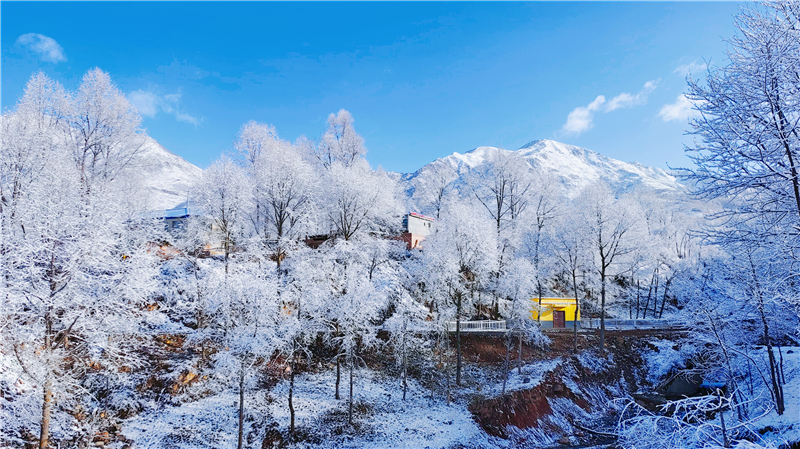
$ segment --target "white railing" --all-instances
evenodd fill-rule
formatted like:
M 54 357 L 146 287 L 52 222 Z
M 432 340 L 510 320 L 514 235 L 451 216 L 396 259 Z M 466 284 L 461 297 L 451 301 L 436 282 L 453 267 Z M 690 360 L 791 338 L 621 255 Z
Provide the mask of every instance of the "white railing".
M 501 332 L 506 331 L 506 321 L 504 320 L 493 321 L 489 320 L 484 320 L 480 321 L 461 321 L 459 326 L 460 332 Z M 446 325 L 448 332 L 456 332 L 457 321 L 447 321 Z
M 605 325 L 606 329 L 669 329 L 677 327 L 680 327 L 680 324 L 671 320 L 647 319 L 637 319 L 629 320 L 619 319 L 605 319 Z M 581 319 L 581 327 L 585 328 L 596 329 L 600 329 L 600 319 L 598 318 Z

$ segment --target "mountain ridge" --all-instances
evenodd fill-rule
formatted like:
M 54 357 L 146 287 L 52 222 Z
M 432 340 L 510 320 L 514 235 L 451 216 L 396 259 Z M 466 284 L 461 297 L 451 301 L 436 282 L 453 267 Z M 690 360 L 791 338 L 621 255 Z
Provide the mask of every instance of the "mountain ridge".
M 688 189 L 664 169 L 646 166 L 637 162 L 622 162 L 588 149 L 547 139 L 539 139 L 528 142 L 517 150 L 507 150 L 490 146 L 479 146 L 462 154 L 457 152 L 434 160 L 412 173 L 401 173 L 389 172 L 390 176 L 400 182 L 409 198 L 413 197 L 416 189 L 430 183 L 428 179 L 436 167 L 444 165 L 451 168 L 456 188 L 466 186 L 468 174 L 488 165 L 493 157 L 500 152 L 513 153 L 523 157 L 532 173 L 549 173 L 557 179 L 567 197 L 574 198 L 585 187 L 601 179 L 609 183 L 612 189 L 621 193 L 638 189 L 677 194 L 685 193 Z M 168 150 L 148 135 L 145 142 L 135 162 L 142 173 L 142 182 L 150 210 L 164 210 L 179 207 L 186 203 L 192 186 L 203 175 L 201 169 Z
M 192 187 L 202 174 L 202 169 L 190 163 L 180 156 L 168 150 L 150 136 L 145 136 L 145 141 L 134 160 L 134 167 L 141 175 L 140 182 L 145 195 L 148 209 L 152 211 L 172 209 L 186 203 Z
M 640 188 L 663 192 L 682 193 L 687 190 L 675 177 L 661 168 L 649 167 L 637 162 L 628 163 L 613 159 L 588 149 L 546 139 L 532 140 L 517 150 L 507 150 L 489 146 L 479 146 L 463 154 L 456 152 L 433 161 L 413 173 L 401 175 L 402 182 L 407 183 L 407 190 L 411 195 L 417 186 L 409 184 L 425 184 L 424 177 L 437 166 L 446 165 L 453 169 L 456 175 L 456 183 L 465 183 L 466 174 L 490 163 L 492 157 L 500 152 L 515 153 L 524 159 L 532 172 L 544 172 L 555 175 L 568 197 L 576 197 L 581 189 L 601 179 L 609 183 L 612 189 L 618 192 L 625 192 Z

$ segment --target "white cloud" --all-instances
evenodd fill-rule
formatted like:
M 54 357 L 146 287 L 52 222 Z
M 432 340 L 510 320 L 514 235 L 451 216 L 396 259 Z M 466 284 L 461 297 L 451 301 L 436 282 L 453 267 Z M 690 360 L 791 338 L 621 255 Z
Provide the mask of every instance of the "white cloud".
M 174 116 L 176 120 L 198 126 L 202 119 L 191 115 L 183 110 L 180 104 L 180 100 L 182 95 L 180 91 L 173 94 L 159 95 L 154 92 L 140 89 L 136 91 L 131 92 L 127 95 L 128 99 L 138 110 L 143 115 L 149 117 L 155 117 L 158 112 L 163 112 Z
M 129 93 L 127 96 L 129 101 L 137 108 L 140 114 L 150 117 L 154 117 L 158 111 L 158 103 L 159 99 L 157 95 L 149 91 L 142 90 L 138 90 Z
M 666 122 L 673 121 L 685 121 L 696 113 L 691 102 L 683 95 L 679 95 L 674 103 L 664 105 L 660 110 L 658 115 Z
M 565 123 L 562 128 L 562 131 L 572 134 L 579 134 L 585 132 L 593 127 L 593 118 L 594 114 L 605 102 L 605 96 L 600 95 L 587 106 L 577 107 L 570 112 Z
M 28 33 L 20 36 L 16 41 L 16 45 L 29 50 L 39 55 L 41 61 L 56 63 L 67 61 L 63 48 L 53 39 L 47 36 L 35 33 Z
M 200 122 L 200 119 L 185 113 L 178 112 L 177 114 L 176 112 L 176 119 L 179 121 L 191 124 L 197 127 Z
M 163 107 L 165 112 L 172 113 L 174 110 L 173 105 L 177 105 L 180 100 L 182 93 L 178 92 L 179 93 L 164 95 L 163 99 L 164 101 Z
M 656 88 L 660 79 L 652 80 L 645 83 L 641 91 L 635 95 L 628 93 L 621 93 L 610 100 L 606 105 L 605 112 L 610 112 L 619 109 L 628 108 L 646 103 L 648 95 Z
M 656 87 L 661 79 L 657 79 L 646 82 L 641 91 L 634 95 L 627 93 L 620 93 L 607 102 L 604 96 L 600 95 L 592 102 L 586 106 L 577 107 L 570 112 L 565 123 L 560 131 L 570 134 L 578 135 L 590 129 L 594 126 L 593 122 L 594 114 L 602 109 L 602 112 L 610 112 L 619 109 L 632 107 L 645 104 L 649 95 Z
M 690 74 L 695 74 L 704 72 L 706 69 L 706 64 L 700 64 L 695 61 L 687 64 L 678 66 L 672 73 L 677 73 L 683 76 Z

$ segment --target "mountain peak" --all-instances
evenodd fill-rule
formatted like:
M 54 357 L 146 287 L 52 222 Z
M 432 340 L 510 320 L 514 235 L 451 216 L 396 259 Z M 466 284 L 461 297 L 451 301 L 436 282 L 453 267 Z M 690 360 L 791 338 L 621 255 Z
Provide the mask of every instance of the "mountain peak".
M 523 158 L 533 172 L 546 173 L 558 179 L 568 197 L 575 197 L 585 187 L 599 180 L 607 182 L 614 191 L 622 192 L 642 188 L 658 191 L 683 192 L 685 189 L 675 178 L 661 168 L 647 167 L 637 163 L 628 163 L 613 159 L 587 149 L 547 139 L 538 139 L 530 142 L 513 152 Z M 464 184 L 468 173 L 476 170 L 480 170 L 489 163 L 492 157 L 499 152 L 508 151 L 488 146 L 481 146 L 462 154 L 457 152 L 428 164 L 413 174 L 404 176 L 405 181 L 420 177 L 424 178 L 431 167 L 435 165 L 448 164 L 457 174 L 456 184 Z
M 188 194 L 193 185 L 201 176 L 202 170 L 176 154 L 169 151 L 151 137 L 147 136 L 145 142 L 138 153 L 134 162 L 134 168 L 138 173 L 147 196 L 147 202 L 149 210 L 162 210 L 171 209 L 187 201 Z
M 518 149 L 521 150 L 539 146 L 542 144 L 546 145 L 548 142 L 552 142 L 557 143 L 559 142 L 552 141 L 545 139 L 538 139 L 529 142 Z

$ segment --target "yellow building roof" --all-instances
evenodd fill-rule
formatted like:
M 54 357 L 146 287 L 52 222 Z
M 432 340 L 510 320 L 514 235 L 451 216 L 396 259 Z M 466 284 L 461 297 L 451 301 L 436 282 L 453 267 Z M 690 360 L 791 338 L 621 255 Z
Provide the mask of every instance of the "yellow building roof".
M 542 304 L 555 305 L 575 305 L 575 298 L 542 298 Z M 538 303 L 538 298 L 532 298 L 531 300 Z

